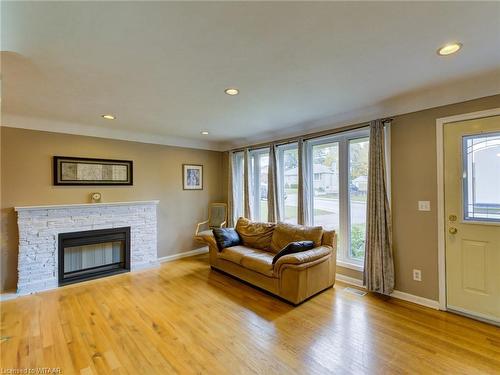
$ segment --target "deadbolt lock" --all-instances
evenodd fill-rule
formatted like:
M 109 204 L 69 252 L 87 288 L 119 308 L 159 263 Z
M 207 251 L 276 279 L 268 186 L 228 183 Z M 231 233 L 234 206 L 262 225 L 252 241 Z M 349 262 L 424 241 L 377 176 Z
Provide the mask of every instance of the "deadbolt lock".
M 449 233 L 453 235 L 457 233 L 458 232 L 457 228 L 453 227 L 450 227 L 449 229 Z
M 452 221 L 453 222 L 457 220 L 457 216 L 453 214 L 449 215 L 449 221 Z

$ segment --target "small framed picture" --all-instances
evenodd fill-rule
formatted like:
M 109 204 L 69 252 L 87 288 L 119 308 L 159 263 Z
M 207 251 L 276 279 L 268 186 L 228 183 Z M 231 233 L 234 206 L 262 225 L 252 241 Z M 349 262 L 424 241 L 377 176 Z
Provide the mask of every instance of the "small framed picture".
M 203 190 L 203 165 L 183 164 L 183 190 Z

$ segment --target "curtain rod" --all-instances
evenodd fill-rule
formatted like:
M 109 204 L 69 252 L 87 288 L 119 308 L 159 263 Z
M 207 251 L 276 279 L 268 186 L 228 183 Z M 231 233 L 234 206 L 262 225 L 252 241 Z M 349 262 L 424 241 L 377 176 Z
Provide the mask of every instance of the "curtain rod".
M 306 134 L 306 135 L 287 138 L 271 142 L 267 142 L 253 145 L 245 147 L 241 147 L 234 149 L 229 150 L 232 152 L 240 152 L 246 149 L 250 151 L 263 148 L 268 147 L 273 144 L 279 146 L 297 142 L 301 139 L 308 140 L 336 134 L 348 131 L 360 129 L 369 127 L 369 123 L 363 123 L 361 124 L 351 125 L 329 130 Z M 385 123 L 393 121 L 393 118 L 385 118 L 381 120 L 383 124 Z

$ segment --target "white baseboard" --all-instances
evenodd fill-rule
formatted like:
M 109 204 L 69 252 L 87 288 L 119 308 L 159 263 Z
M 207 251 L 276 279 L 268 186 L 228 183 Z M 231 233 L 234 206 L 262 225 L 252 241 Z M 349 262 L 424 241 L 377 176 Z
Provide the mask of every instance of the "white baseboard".
M 414 295 L 396 290 L 391 293 L 391 297 L 403 300 L 434 309 L 439 310 L 439 302 L 437 301 Z M 355 278 L 350 277 L 336 273 L 336 280 L 365 289 L 363 285 L 363 281 Z
M 4 292 L 0 294 L 0 302 L 11 300 L 16 298 L 20 296 L 19 294 L 14 291 L 10 292 Z
M 395 289 L 391 295 L 391 297 L 392 297 L 410 302 L 427 307 L 434 309 L 439 310 L 439 303 L 438 301 L 429 299 L 411 294 L 403 292 L 396 290 Z
M 354 278 L 344 275 L 337 273 L 336 276 L 336 280 L 352 285 L 360 287 L 364 289 L 363 282 L 362 280 Z
M 200 248 L 185 252 L 179 253 L 158 258 L 158 262 L 163 263 L 172 261 L 180 259 L 197 255 L 201 254 L 208 253 L 208 247 L 205 246 Z

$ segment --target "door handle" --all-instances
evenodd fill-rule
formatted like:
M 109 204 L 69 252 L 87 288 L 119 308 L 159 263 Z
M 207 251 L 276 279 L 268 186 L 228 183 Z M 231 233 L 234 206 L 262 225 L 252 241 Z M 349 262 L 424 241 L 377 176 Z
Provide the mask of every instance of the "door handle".
M 458 231 L 458 229 L 454 227 L 450 227 L 448 231 L 449 231 L 449 233 L 453 235 L 457 233 Z

